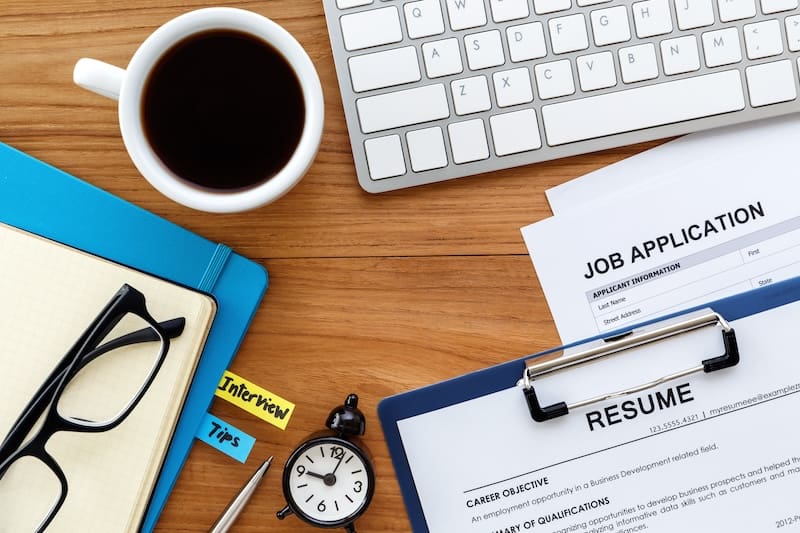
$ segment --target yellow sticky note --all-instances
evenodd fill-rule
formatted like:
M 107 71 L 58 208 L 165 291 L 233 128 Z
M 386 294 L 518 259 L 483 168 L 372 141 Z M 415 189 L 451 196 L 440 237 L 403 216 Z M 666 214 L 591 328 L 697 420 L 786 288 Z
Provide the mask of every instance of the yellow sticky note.
M 215 395 L 228 401 L 246 411 L 276 426 L 281 429 L 285 429 L 295 408 L 295 404 L 231 372 L 226 371 L 215 392 Z

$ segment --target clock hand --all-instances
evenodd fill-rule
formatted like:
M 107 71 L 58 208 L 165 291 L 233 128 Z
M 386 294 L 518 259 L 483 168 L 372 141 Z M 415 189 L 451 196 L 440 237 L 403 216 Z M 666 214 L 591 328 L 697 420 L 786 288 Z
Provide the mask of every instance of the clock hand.
M 342 462 L 344 458 L 344 454 L 342 454 L 332 472 L 322 476 L 318 474 L 308 471 L 305 472 L 313 477 L 321 478 L 326 486 L 332 486 L 336 484 L 337 479 L 335 474 Z
M 336 476 L 332 473 L 324 475 L 317 474 L 317 473 L 306 470 L 305 473 L 311 476 L 322 480 L 326 486 L 331 486 L 335 485 L 336 481 Z
M 341 457 L 340 457 L 338 462 L 331 475 L 335 475 L 335 474 L 337 470 L 343 461 L 344 455 L 343 453 Z
M 323 475 L 317 474 L 317 473 L 306 470 L 305 473 L 306 474 L 312 477 L 314 477 L 320 479 L 325 479 L 325 476 Z

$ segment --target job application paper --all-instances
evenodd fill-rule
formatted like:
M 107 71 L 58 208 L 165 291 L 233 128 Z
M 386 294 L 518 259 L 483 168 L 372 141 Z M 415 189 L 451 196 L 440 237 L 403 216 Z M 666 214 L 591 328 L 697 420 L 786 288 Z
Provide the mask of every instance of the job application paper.
M 522 233 L 563 343 L 567 343 L 617 329 L 800 274 L 800 179 L 796 168 L 779 161 L 754 157 L 752 150 L 729 154 L 723 165 L 715 160 L 686 168 L 680 176 L 659 180 L 654 185 L 603 198 L 584 207 L 522 228 Z
M 732 322 L 742 355 L 740 365 L 709 374 L 697 374 L 633 395 L 574 410 L 564 417 L 540 423 L 531 420 L 520 388 L 509 389 L 399 421 L 398 427 L 430 533 L 558 533 L 645 532 L 654 533 L 695 532 L 756 533 L 793 531 L 800 527 L 800 426 L 793 422 L 800 407 L 800 359 L 794 351 L 800 304 L 794 303 Z M 722 354 L 720 329 L 707 328 L 630 351 L 609 360 L 606 367 L 585 366 L 583 375 L 572 370 L 535 383 L 542 403 L 580 400 L 654 377 L 647 372 L 675 371 L 698 364 L 701 359 Z

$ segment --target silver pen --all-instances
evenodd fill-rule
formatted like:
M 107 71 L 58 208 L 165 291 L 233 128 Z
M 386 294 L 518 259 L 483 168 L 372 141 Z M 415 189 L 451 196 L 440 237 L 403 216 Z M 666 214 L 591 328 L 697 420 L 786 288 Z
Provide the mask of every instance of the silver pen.
M 273 458 L 271 455 L 254 473 L 249 480 L 235 497 L 230 502 L 223 513 L 211 528 L 209 533 L 222 533 L 227 532 L 243 509 L 247 503 L 269 468 Z

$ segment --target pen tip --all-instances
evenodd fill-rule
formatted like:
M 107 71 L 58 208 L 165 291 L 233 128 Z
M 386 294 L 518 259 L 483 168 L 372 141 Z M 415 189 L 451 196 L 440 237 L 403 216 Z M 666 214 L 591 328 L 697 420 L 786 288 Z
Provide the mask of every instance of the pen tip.
M 271 456 L 261 464 L 253 475 L 254 478 L 258 478 L 260 480 L 267 472 L 270 468 L 273 457 Z

